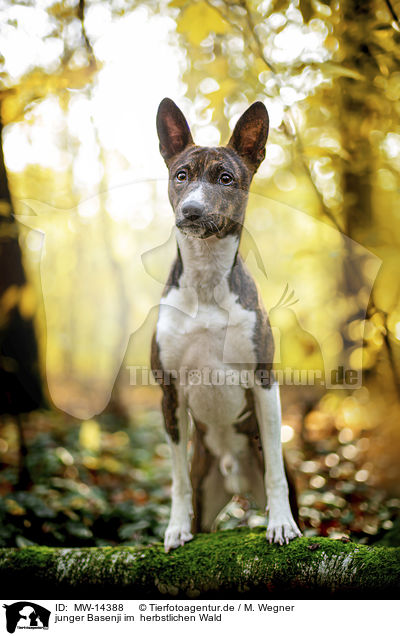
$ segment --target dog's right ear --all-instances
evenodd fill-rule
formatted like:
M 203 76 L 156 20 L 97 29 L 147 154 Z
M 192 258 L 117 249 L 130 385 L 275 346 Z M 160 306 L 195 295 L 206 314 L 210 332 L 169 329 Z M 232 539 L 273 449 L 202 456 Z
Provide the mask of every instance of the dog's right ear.
M 157 114 L 157 130 L 160 143 L 160 152 L 166 163 L 168 164 L 171 158 L 185 149 L 189 145 L 194 144 L 188 124 L 182 112 L 172 100 L 168 98 L 164 98 L 160 103 Z

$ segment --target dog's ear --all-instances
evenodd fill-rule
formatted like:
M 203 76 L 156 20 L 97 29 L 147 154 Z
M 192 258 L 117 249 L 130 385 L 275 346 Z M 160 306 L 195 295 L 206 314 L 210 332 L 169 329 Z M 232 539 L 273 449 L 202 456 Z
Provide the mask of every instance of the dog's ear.
M 168 98 L 164 98 L 160 103 L 157 114 L 157 130 L 160 143 L 160 152 L 162 156 L 167 164 L 171 158 L 185 149 L 189 145 L 194 144 L 188 124 L 182 112 L 172 100 Z
M 228 146 L 232 148 L 244 159 L 251 165 L 255 172 L 265 157 L 265 147 L 268 135 L 269 127 L 269 120 L 267 111 L 263 103 L 258 101 L 252 104 L 244 113 L 237 122 L 231 137 L 229 141 Z

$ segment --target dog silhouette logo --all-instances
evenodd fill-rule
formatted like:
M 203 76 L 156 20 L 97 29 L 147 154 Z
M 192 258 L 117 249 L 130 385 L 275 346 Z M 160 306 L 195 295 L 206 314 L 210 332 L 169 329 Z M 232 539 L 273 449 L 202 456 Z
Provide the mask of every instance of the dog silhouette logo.
M 4 604 L 3 606 L 6 610 L 6 626 L 9 633 L 13 634 L 17 628 L 20 629 L 48 629 L 49 620 L 51 612 L 45 608 L 39 605 L 29 601 L 22 601 L 8 605 Z

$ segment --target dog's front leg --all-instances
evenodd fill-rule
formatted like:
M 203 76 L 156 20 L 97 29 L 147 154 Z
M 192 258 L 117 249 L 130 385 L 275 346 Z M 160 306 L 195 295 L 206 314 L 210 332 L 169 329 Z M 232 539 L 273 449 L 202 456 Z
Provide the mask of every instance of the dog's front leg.
M 186 405 L 183 401 L 183 396 L 179 396 L 182 402 L 174 407 L 174 412 L 170 412 L 171 408 L 168 400 L 163 400 L 164 417 L 166 422 L 174 421 L 174 433 L 167 427 L 167 437 L 171 451 L 172 471 L 172 503 L 170 519 L 165 535 L 164 542 L 165 552 L 184 544 L 193 538 L 191 531 L 191 521 L 193 513 L 192 502 L 192 491 L 190 479 L 187 453 L 188 433 L 188 417 Z
M 266 469 L 265 474 L 265 484 L 267 499 L 268 523 L 266 536 L 269 541 L 281 544 L 286 543 L 297 536 L 302 535 L 294 520 L 290 507 L 288 493 L 288 487 L 284 469 L 281 441 L 281 412 L 279 392 L 279 385 L 275 382 L 271 387 L 255 386 L 254 393 L 256 410 Z

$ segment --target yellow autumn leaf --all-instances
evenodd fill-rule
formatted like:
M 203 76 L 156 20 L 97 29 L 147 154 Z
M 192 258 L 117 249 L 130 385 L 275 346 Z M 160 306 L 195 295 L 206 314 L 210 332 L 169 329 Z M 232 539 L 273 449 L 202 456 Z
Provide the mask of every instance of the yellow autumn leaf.
M 87 420 L 82 423 L 80 430 L 79 436 L 79 440 L 81 445 L 88 450 L 95 452 L 99 451 L 100 445 L 100 428 L 98 423 L 94 420 Z
M 224 57 L 217 57 L 212 61 L 207 66 L 209 70 L 209 76 L 214 78 L 218 83 L 228 76 L 229 70 L 229 65 L 228 60 Z
M 74 509 L 79 509 L 83 508 L 86 504 L 86 500 L 82 497 L 78 496 L 74 497 L 69 501 L 69 503 L 70 507 Z
M 36 308 L 36 296 L 35 291 L 32 285 L 26 284 L 21 290 L 19 302 L 19 307 L 21 315 L 24 319 L 29 319 L 34 315 Z
M 252 71 L 253 75 L 257 75 L 258 78 L 259 74 L 270 70 L 265 61 L 259 57 L 257 57 L 256 59 L 255 57 L 252 67 Z
M 188 0 L 173 0 L 167 4 L 169 5 L 167 6 L 174 8 L 182 8 L 187 4 Z
M 329 62 L 325 62 L 323 63 L 317 63 L 313 65 L 316 67 L 320 67 L 324 71 L 328 73 L 332 77 L 347 77 L 352 79 L 361 81 L 365 80 L 365 76 L 353 68 L 346 67 L 346 66 Z
M 325 157 L 330 154 L 330 150 L 327 148 L 314 145 L 310 146 L 308 146 L 303 149 L 303 154 L 307 157 L 315 158 L 316 157 Z
M 17 285 L 10 285 L 6 290 L 1 297 L 0 301 L 0 305 L 2 313 L 6 314 L 18 304 L 20 297 L 21 292 L 21 288 Z
M 102 460 L 101 464 L 103 469 L 115 474 L 120 473 L 123 471 L 123 465 L 119 461 L 112 457 L 106 457 Z
M 18 504 L 15 500 L 11 499 L 6 499 L 5 502 L 8 512 L 13 515 L 18 516 L 24 515 L 26 512 L 25 508 L 24 508 Z
M 11 206 L 9 202 L 2 200 L 0 202 L 0 216 L 7 217 L 11 216 L 10 215 L 11 210 Z
M 227 79 L 221 82 L 220 86 L 217 90 L 207 94 L 207 99 L 210 101 L 209 106 L 212 108 L 216 108 L 219 103 L 232 92 L 236 89 L 237 85 L 237 81 L 231 78 L 227 78 Z
M 99 458 L 91 456 L 84 456 L 82 460 L 83 465 L 90 470 L 96 470 L 99 468 L 100 464 Z
M 312 145 L 304 148 L 303 151 L 304 156 L 311 158 L 332 156 L 336 155 L 348 161 L 350 160 L 350 156 L 345 149 L 339 147 L 337 148 L 332 148 L 328 146 L 322 146 Z
M 231 29 L 226 20 L 221 16 L 217 10 L 203 2 L 198 2 L 187 7 L 183 12 L 182 17 L 179 18 L 177 24 L 177 32 L 185 34 L 191 44 L 198 45 L 212 32 L 219 34 L 225 34 Z

